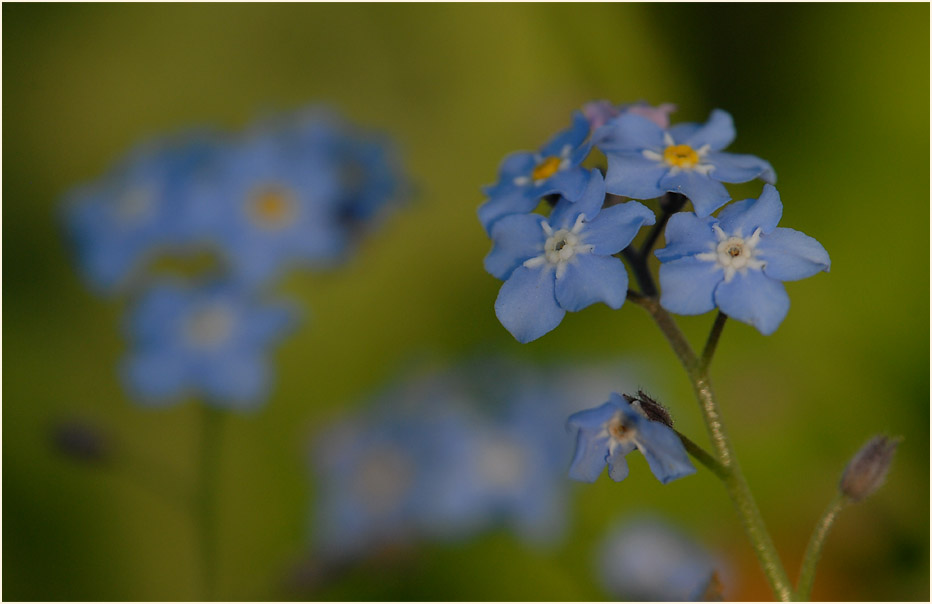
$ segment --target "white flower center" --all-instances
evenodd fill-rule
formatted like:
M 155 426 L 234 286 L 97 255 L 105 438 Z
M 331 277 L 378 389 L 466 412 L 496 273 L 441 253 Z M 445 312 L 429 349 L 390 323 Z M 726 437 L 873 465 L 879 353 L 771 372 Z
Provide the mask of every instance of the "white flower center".
M 409 456 L 393 445 L 382 445 L 367 453 L 366 459 L 355 473 L 352 483 L 353 492 L 360 497 L 364 506 L 373 514 L 388 513 L 396 509 L 403 500 L 413 481 L 414 474 L 412 462 Z
M 496 490 L 505 491 L 512 489 L 521 484 L 523 479 L 530 470 L 530 461 L 525 451 L 515 442 L 502 435 L 495 435 L 480 443 L 477 463 L 480 476 L 491 487 Z
M 196 310 L 189 315 L 184 322 L 183 329 L 185 338 L 192 347 L 200 349 L 214 349 L 218 348 L 227 342 L 232 334 L 236 321 L 236 315 L 233 309 L 223 303 L 213 303 Z
M 700 260 L 714 262 L 723 269 L 726 283 L 731 281 L 736 273 L 745 274 L 748 269 L 758 270 L 762 269 L 766 263 L 758 259 L 756 247 L 759 242 L 762 230 L 758 227 L 750 237 L 744 238 L 740 236 L 740 232 L 730 236 L 723 231 L 718 224 L 713 226 L 718 242 L 712 244 L 714 251 L 701 253 L 696 256 Z
M 525 261 L 524 266 L 530 268 L 535 268 L 547 264 L 555 267 L 557 272 L 557 278 L 562 277 L 567 265 L 579 254 L 590 253 L 594 246 L 583 243 L 586 234 L 582 232 L 585 225 L 585 215 L 581 214 L 571 229 L 561 229 L 554 231 L 547 221 L 542 221 L 541 226 L 547 236 L 543 249 L 543 254 Z

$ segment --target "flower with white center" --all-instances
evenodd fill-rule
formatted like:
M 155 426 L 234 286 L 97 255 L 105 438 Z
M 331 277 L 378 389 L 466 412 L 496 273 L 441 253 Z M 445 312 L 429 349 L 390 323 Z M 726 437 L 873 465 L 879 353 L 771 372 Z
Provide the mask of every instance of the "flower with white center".
M 629 472 L 625 456 L 636 449 L 644 455 L 653 474 L 664 484 L 695 472 L 681 441 L 671 428 L 663 423 L 651 420 L 616 393 L 612 393 L 609 400 L 599 407 L 578 412 L 568 418 L 568 427 L 577 431 L 576 451 L 569 472 L 571 479 L 594 483 L 607 463 L 610 477 L 617 482 L 623 480 Z
M 588 121 L 580 111 L 573 114 L 573 121 L 571 127 L 557 134 L 537 152 L 517 152 L 505 157 L 499 169 L 498 183 L 482 188 L 488 199 L 478 210 L 479 219 L 486 231 L 491 234 L 493 224 L 504 216 L 529 212 L 535 209 L 543 197 L 552 194 L 558 194 L 571 201 L 577 201 L 585 190 L 589 172 L 580 165 L 589 153 L 591 146 L 587 140 L 590 130 Z
M 222 407 L 242 409 L 257 406 L 266 395 L 270 378 L 267 357 L 268 348 L 290 328 L 294 321 L 293 311 L 285 306 L 260 304 L 253 296 L 227 284 L 214 283 L 194 289 L 177 283 L 162 283 L 146 292 L 132 312 L 128 324 L 131 350 L 122 370 L 129 392 L 142 403 L 149 405 L 167 405 L 187 395 L 201 396 L 208 403 Z
M 667 246 L 654 252 L 662 262 L 659 273 L 661 293 L 660 303 L 666 309 L 677 314 L 690 315 L 701 314 L 718 307 L 724 314 L 752 325 L 765 335 L 773 333 L 788 313 L 789 299 L 782 282 L 802 279 L 830 269 L 830 259 L 823 246 L 816 240 L 795 230 L 776 227 L 782 214 L 782 205 L 777 189 L 766 184 L 759 199 L 749 199 L 729 205 L 716 217 L 700 217 L 692 213 L 677 213 L 670 219 L 665 232 Z
M 706 217 L 732 199 L 723 183 L 740 183 L 759 178 L 768 183 L 775 183 L 776 176 L 769 163 L 752 155 L 730 154 L 721 151 L 735 139 L 735 131 L 731 115 L 721 110 L 714 110 L 705 124 L 684 123 L 665 128 L 646 118 L 629 112 L 612 119 L 593 133 L 591 142 L 606 154 L 608 161 L 606 188 L 609 193 L 640 199 L 652 199 L 669 192 L 679 193 L 691 199 L 697 216 Z
M 586 191 L 576 203 L 561 198 L 548 218 L 535 214 L 517 214 L 501 218 L 492 229 L 493 248 L 485 260 L 485 267 L 492 275 L 505 280 L 495 304 L 496 315 L 509 332 L 521 342 L 528 342 L 538 338 L 555 328 L 561 321 L 566 311 L 576 311 L 600 301 L 614 309 L 620 308 L 626 298 L 628 277 L 622 262 L 613 256 L 631 243 L 642 225 L 654 223 L 654 214 L 638 202 L 629 202 L 602 209 L 605 193 L 602 175 L 594 169 L 590 174 Z

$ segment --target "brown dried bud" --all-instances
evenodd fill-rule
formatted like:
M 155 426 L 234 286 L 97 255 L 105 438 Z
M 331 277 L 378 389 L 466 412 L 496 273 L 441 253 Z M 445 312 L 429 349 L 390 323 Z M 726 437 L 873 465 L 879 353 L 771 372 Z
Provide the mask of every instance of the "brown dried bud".
M 623 394 L 622 396 L 634 407 L 643 413 L 648 419 L 662 423 L 671 428 L 673 427 L 673 420 L 668 410 L 658 402 L 643 392 L 643 390 L 639 390 L 637 395 L 633 395 Z
M 883 483 L 891 465 L 894 454 L 900 439 L 883 436 L 876 436 L 866 443 L 849 462 L 843 473 L 839 486 L 841 492 L 854 502 L 862 500 L 877 490 Z

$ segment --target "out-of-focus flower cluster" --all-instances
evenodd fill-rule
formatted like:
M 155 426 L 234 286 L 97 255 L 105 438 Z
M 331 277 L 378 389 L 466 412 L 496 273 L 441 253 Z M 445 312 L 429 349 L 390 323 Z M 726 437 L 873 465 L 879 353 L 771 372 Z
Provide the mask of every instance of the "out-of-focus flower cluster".
M 510 363 L 485 362 L 431 373 L 400 383 L 354 413 L 322 428 L 313 441 L 311 459 L 315 489 L 313 540 L 317 555 L 324 559 L 356 557 L 383 547 L 421 541 L 465 538 L 480 531 L 504 527 L 513 530 L 520 539 L 537 544 L 552 543 L 563 535 L 567 519 L 568 482 L 566 472 L 575 437 L 562 425 L 567 414 L 600 399 L 599 392 L 619 382 L 618 364 L 584 371 L 567 368 L 545 372 Z
M 131 347 L 122 370 L 126 385 L 132 396 L 147 404 L 166 404 L 192 394 L 220 407 L 253 407 L 267 396 L 269 382 L 268 349 L 294 324 L 295 310 L 268 298 L 271 287 L 292 268 L 319 269 L 333 267 L 346 259 L 364 234 L 405 198 L 409 187 L 399 165 L 395 148 L 385 137 L 360 130 L 329 110 L 313 108 L 285 116 L 262 120 L 239 133 L 199 132 L 147 143 L 132 151 L 101 179 L 70 192 L 63 206 L 64 223 L 82 276 L 92 291 L 107 297 L 129 296 L 132 306 L 125 326 Z

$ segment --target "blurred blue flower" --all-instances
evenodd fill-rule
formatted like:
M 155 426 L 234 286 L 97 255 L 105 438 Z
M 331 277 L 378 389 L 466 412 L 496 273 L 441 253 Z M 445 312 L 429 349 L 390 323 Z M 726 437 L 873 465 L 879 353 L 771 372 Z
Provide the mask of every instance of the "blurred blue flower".
M 643 102 L 615 105 L 606 100 L 598 100 L 587 103 L 582 109 L 583 113 L 589 121 L 591 130 L 594 131 L 610 120 L 615 118 L 624 113 L 630 113 L 648 119 L 664 129 L 669 127 L 669 114 L 676 110 L 676 105 L 665 103 L 655 107 Z
M 666 523 L 649 516 L 630 518 L 611 529 L 596 553 L 596 562 L 601 582 L 612 597 L 632 601 L 706 601 L 722 599 L 720 576 L 724 569 L 720 561 L 707 550 L 682 533 Z
M 538 204 L 543 196 L 558 193 L 571 202 L 578 200 L 584 192 L 588 178 L 587 172 L 581 165 L 592 147 L 587 141 L 590 131 L 589 122 L 583 114 L 577 111 L 573 115 L 571 127 L 557 134 L 536 153 L 518 152 L 511 154 L 504 159 L 499 169 L 499 182 L 482 190 L 489 199 L 478 208 L 479 219 L 487 233 L 491 233 L 493 224 L 503 216 L 531 212 Z
M 585 193 L 575 204 L 564 198 L 559 201 L 548 218 L 535 214 L 516 214 L 501 218 L 492 229 L 493 248 L 485 259 L 485 268 L 494 276 L 506 280 L 495 303 L 496 316 L 517 340 L 524 343 L 534 340 L 554 329 L 561 321 L 566 311 L 576 311 L 600 301 L 615 309 L 620 308 L 626 297 L 628 278 L 623 262 L 613 256 L 632 241 L 643 224 L 654 224 L 654 214 L 638 202 L 629 202 L 602 209 L 605 195 L 604 183 L 600 172 L 592 170 Z
M 137 148 L 105 177 L 96 182 L 72 191 L 65 200 L 63 214 L 66 231 L 76 249 L 79 267 L 89 286 L 99 294 L 112 294 L 121 289 L 159 252 L 189 244 L 195 235 L 197 226 L 191 215 L 190 194 L 194 186 L 210 171 L 217 147 L 216 140 L 205 135 L 194 135 L 183 138 L 149 143 Z
M 245 409 L 257 407 L 267 395 L 270 379 L 267 350 L 293 326 L 295 317 L 291 307 L 280 304 L 263 304 L 253 296 L 228 283 L 216 282 L 194 288 L 175 282 L 164 282 L 154 286 L 142 296 L 129 318 L 127 328 L 131 349 L 122 367 L 124 380 L 130 392 L 144 405 L 167 405 L 187 396 L 199 396 L 208 404 L 231 409 Z
M 661 305 L 671 312 L 687 315 L 702 314 L 717 307 L 727 315 L 752 325 L 765 335 L 773 333 L 785 317 L 789 308 L 789 298 L 782 282 L 802 279 L 830 269 L 830 259 L 824 247 L 813 238 L 792 229 L 776 227 L 782 215 L 782 205 L 777 189 L 767 184 L 758 200 L 750 199 L 735 203 L 721 211 L 717 218 L 708 217 L 702 218 L 690 213 L 679 213 L 672 216 L 665 232 L 667 246 L 654 252 L 662 263 L 660 269 Z
M 653 199 L 668 191 L 683 194 L 692 201 L 696 214 L 702 217 L 709 215 L 732 199 L 723 183 L 740 183 L 760 178 L 769 184 L 775 182 L 776 176 L 769 163 L 752 155 L 743 155 L 720 152 L 735 139 L 735 131 L 731 115 L 721 110 L 714 110 L 705 124 L 683 123 L 665 129 L 647 118 L 629 112 L 612 119 L 592 134 L 593 143 L 606 154 L 608 161 L 606 188 L 608 192 L 637 199 Z
M 567 423 L 568 427 L 577 431 L 576 451 L 569 472 L 571 479 L 594 483 L 607 463 L 610 477 L 617 482 L 623 480 L 629 472 L 625 456 L 636 449 L 640 450 L 647 460 L 652 473 L 664 484 L 695 472 L 681 441 L 671 428 L 660 422 L 652 421 L 640 413 L 619 395 L 613 392 L 609 400 L 597 408 L 581 411 L 570 416 Z
M 218 158 L 215 172 L 210 182 L 196 191 L 194 202 L 205 238 L 219 247 L 233 277 L 249 287 L 259 286 L 280 276 L 285 269 L 298 264 L 314 267 L 333 265 L 347 251 L 348 234 L 339 217 L 339 203 L 342 192 L 338 160 L 324 147 L 300 140 L 292 129 L 263 126 L 248 133 L 223 149 Z

